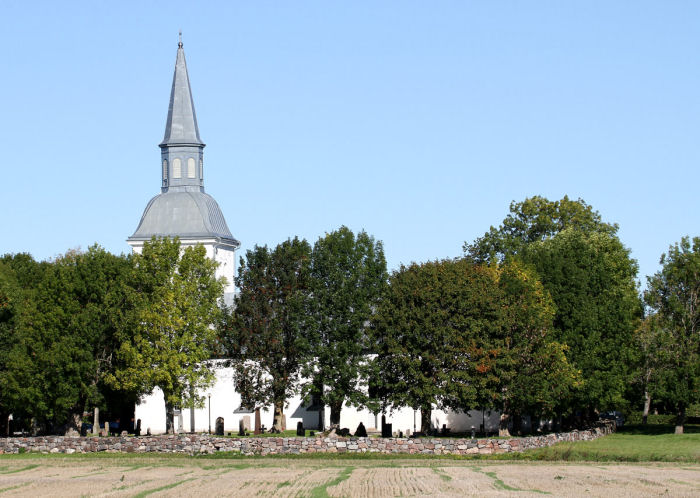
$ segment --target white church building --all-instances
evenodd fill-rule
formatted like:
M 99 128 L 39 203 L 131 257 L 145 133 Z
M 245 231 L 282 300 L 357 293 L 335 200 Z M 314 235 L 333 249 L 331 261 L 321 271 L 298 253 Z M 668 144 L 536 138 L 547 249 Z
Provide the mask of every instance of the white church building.
M 161 192 L 148 202 L 136 231 L 127 240 L 133 251 L 140 254 L 144 243 L 154 237 L 179 237 L 183 246 L 202 244 L 206 249 L 208 257 L 218 262 L 217 277 L 225 277 L 227 282 L 224 297 L 226 304 L 232 304 L 234 295 L 235 253 L 241 243 L 232 235 L 218 204 L 204 189 L 203 142 L 200 138 L 182 42 L 179 41 L 164 138 L 159 145 L 161 152 Z M 224 433 L 237 433 L 240 421 L 247 419 L 252 427 L 253 413 L 242 406 L 240 394 L 234 391 L 231 368 L 218 368 L 216 382 L 209 390 L 201 393 L 206 399 L 204 409 L 184 410 L 176 415 L 175 426 L 178 431 L 201 432 L 213 431 L 218 418 L 224 419 Z M 438 429 L 446 425 L 453 432 L 469 432 L 473 427 L 477 430 L 483 425 L 487 431 L 497 431 L 499 414 L 495 412 L 474 410 L 467 413 L 433 410 L 431 414 L 431 425 Z M 300 420 L 307 429 L 319 429 L 319 420 L 323 420 L 323 427 L 330 426 L 330 411 L 299 397 L 289 399 L 285 411 L 287 429 L 295 428 Z M 142 398 L 135 408 L 135 419 L 140 419 L 143 433 L 149 428 L 152 434 L 164 433 L 166 428 L 163 394 L 157 387 L 153 393 Z M 421 411 L 408 408 L 399 408 L 385 414 L 387 424 L 391 422 L 394 433 L 410 434 L 420 429 Z M 381 416 L 345 405 L 341 412 L 340 426 L 354 431 L 361 421 L 369 431 L 380 429 Z M 272 406 L 260 411 L 262 424 L 268 427 L 272 424 Z

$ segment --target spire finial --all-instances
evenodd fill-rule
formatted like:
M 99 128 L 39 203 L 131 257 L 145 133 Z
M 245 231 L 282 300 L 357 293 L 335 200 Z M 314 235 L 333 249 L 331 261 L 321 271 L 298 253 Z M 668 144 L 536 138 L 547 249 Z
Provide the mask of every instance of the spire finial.
M 179 30 L 179 39 L 178 48 L 182 48 L 183 47 L 182 38 L 182 30 Z

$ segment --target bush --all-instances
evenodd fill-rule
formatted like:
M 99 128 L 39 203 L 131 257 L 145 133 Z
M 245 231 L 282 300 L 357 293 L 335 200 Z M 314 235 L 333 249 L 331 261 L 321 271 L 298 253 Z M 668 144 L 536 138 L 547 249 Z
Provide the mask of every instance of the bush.
M 658 425 L 660 424 L 662 425 L 675 424 L 676 416 L 672 414 L 649 414 L 647 421 L 648 424 Z M 631 412 L 627 417 L 625 423 L 628 424 L 635 425 L 642 424 L 642 412 Z

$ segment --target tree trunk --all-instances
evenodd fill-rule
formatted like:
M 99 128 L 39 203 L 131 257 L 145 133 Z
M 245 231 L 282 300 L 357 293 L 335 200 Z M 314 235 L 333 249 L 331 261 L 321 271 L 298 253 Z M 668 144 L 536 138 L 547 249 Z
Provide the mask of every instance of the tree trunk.
M 66 434 L 72 430 L 79 432 L 82 424 L 82 410 L 79 414 L 76 409 L 70 414 L 66 430 Z
M 330 406 L 331 413 L 330 411 L 330 422 L 331 426 L 339 427 L 340 423 L 340 418 L 342 406 L 342 401 L 335 401 Z
M 428 405 L 421 407 L 421 431 L 423 435 L 428 435 L 431 430 L 431 416 L 432 406 Z
M 511 435 L 508 428 L 511 416 L 507 413 L 503 412 L 500 416 L 499 425 L 499 437 L 510 437 Z
M 283 414 L 284 400 L 280 401 L 275 401 L 274 405 L 273 424 L 273 429 L 277 431 L 282 432 L 283 428 L 283 421 L 282 423 Z
M 675 429 L 675 434 L 683 434 L 684 430 L 684 426 L 686 415 L 686 409 L 685 405 L 681 405 L 678 411 Z
M 644 396 L 644 404 L 642 422 L 645 426 L 647 423 L 650 408 L 651 398 L 651 397 L 647 389 L 645 389 Z
M 165 404 L 166 426 L 166 434 L 174 434 L 174 405 L 166 401 Z M 167 400 L 167 395 L 166 398 Z

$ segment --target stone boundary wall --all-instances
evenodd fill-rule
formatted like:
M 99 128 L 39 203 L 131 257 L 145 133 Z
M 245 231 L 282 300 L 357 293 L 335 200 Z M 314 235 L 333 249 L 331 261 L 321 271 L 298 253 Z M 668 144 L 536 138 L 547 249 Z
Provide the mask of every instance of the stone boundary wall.
M 530 449 L 546 447 L 565 441 L 591 440 L 614 432 L 614 426 L 608 425 L 586 430 L 509 439 L 500 439 L 404 438 L 312 437 L 254 437 L 242 438 L 192 434 L 178 435 L 103 437 L 70 437 L 66 436 L 14 437 L 0 439 L 0 454 L 10 454 L 22 452 L 53 453 L 71 454 L 76 453 L 103 452 L 141 453 L 150 452 L 196 454 L 209 454 L 224 451 L 253 455 L 322 453 L 355 453 L 412 454 L 438 455 L 443 454 L 461 455 L 517 452 Z

